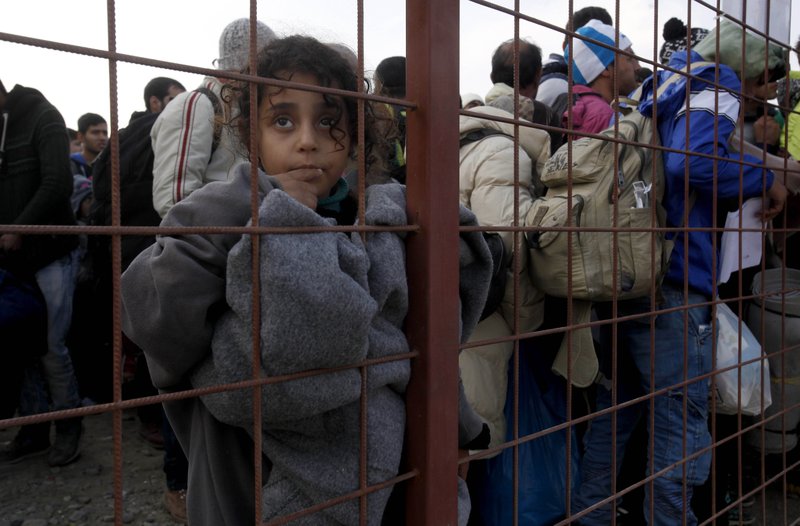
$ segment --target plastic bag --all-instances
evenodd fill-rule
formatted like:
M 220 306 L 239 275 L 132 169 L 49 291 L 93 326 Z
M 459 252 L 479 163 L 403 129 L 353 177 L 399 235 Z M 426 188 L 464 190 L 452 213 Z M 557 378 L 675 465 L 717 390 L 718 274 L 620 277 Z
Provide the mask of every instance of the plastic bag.
M 566 430 L 562 430 L 519 445 L 518 523 L 526 525 L 546 525 L 556 523 L 566 515 L 566 467 L 567 463 Z M 519 411 L 519 433 L 520 437 L 563 423 L 566 419 L 566 402 L 565 381 L 551 372 L 544 354 L 528 342 L 522 341 L 520 346 Z M 470 464 L 470 488 L 473 501 L 473 514 L 477 513 L 484 525 L 501 526 L 513 524 L 513 487 L 514 465 L 513 448 L 507 448 L 500 454 L 485 461 Z M 513 417 L 514 370 L 510 365 L 505 414 L 508 423 L 506 440 L 513 440 Z M 579 444 L 573 430 L 572 437 L 570 485 L 577 487 L 580 461 Z
M 718 373 L 716 379 L 717 411 L 724 414 L 737 414 L 740 409 L 743 415 L 755 416 L 761 413 L 763 395 L 763 410 L 772 404 L 770 384 L 769 362 L 763 356 L 760 344 L 745 323 L 741 323 L 741 363 L 758 358 L 763 358 L 742 366 Z M 739 346 L 739 318 L 725 303 L 717 304 L 716 316 L 718 331 L 716 354 L 716 365 L 718 371 L 740 363 Z M 741 395 L 739 391 L 739 377 L 741 373 Z

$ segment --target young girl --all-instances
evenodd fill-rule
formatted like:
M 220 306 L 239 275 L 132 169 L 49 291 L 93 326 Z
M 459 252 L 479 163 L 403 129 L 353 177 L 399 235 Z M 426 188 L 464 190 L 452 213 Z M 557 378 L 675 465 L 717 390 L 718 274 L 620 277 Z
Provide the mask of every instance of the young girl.
M 359 489 L 360 457 L 361 371 L 353 368 L 262 386 L 262 420 L 253 426 L 252 389 L 241 389 L 163 404 L 190 462 L 187 514 L 192 524 L 246 524 L 254 522 L 253 431 L 260 430 L 262 436 L 264 521 L 293 513 Z M 369 233 L 364 243 L 358 233 L 327 232 L 260 235 L 261 366 L 268 377 L 317 369 L 342 367 L 409 351 L 402 327 L 408 306 L 403 234 L 388 232 Z M 124 332 L 145 351 L 155 385 L 164 391 L 209 387 L 252 378 L 252 236 L 232 234 L 160 235 L 156 244 L 139 256 L 122 277 Z M 304 90 L 258 85 L 257 123 L 247 123 L 249 92 L 242 93 L 244 145 L 251 131 L 257 134 L 258 153 L 259 225 L 266 227 L 321 227 L 355 222 L 357 209 L 341 176 L 355 148 L 357 114 L 355 100 Z M 369 366 L 366 415 L 368 485 L 383 482 L 398 474 L 405 425 L 404 392 L 410 369 L 407 359 Z M 311 38 L 294 36 L 272 42 L 259 54 L 258 76 L 357 92 L 355 73 L 341 54 Z M 250 165 L 244 165 L 229 181 L 209 184 L 172 208 L 161 226 L 243 226 L 250 222 Z M 403 185 L 374 185 L 366 189 L 366 224 L 394 227 L 407 224 Z M 358 522 L 359 500 L 353 499 L 301 519 L 301 524 L 350 524 Z M 473 256 L 473 288 L 487 287 L 492 264 L 480 235 L 464 237 Z M 369 493 L 366 512 L 369 524 L 379 524 L 391 489 Z M 373 168 L 382 154 L 369 110 L 365 126 L 368 167 Z M 473 301 L 461 307 L 466 333 L 474 326 L 483 304 Z

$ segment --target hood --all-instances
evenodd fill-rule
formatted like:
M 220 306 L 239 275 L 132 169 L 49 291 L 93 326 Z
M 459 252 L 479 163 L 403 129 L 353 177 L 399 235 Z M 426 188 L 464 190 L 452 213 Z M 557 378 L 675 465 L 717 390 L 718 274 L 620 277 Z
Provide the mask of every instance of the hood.
M 14 87 L 7 95 L 6 103 L 3 109 L 12 113 L 24 113 L 28 111 L 34 106 L 44 100 L 44 96 L 37 89 L 29 88 L 19 85 L 15 85 Z
M 88 167 L 90 166 L 88 162 L 86 161 L 81 152 L 76 152 L 70 155 L 70 159 L 76 162 L 77 164 L 81 166 Z
M 514 88 L 504 83 L 495 83 L 484 98 L 485 103 L 488 104 L 494 100 L 500 97 L 505 95 L 509 95 L 513 96 L 514 92 Z
M 542 173 L 546 161 L 550 153 L 550 136 L 546 131 L 524 126 L 519 126 L 519 143 L 522 148 L 535 163 L 538 173 Z M 513 137 L 514 133 L 514 125 L 508 123 L 462 115 L 459 119 L 459 133 L 462 135 L 471 131 L 484 128 L 498 130 Z M 513 118 L 513 115 L 501 109 L 488 106 L 480 106 L 469 111 L 496 117 L 507 118 Z
M 147 111 L 133 111 L 131 115 L 128 123 L 129 127 L 134 121 L 147 115 L 151 112 Z
M 681 109 L 685 102 L 685 79 L 681 79 L 667 87 L 659 97 L 657 106 L 659 115 L 676 115 Z M 644 115 L 652 118 L 653 102 L 653 74 L 642 83 L 639 91 L 632 93 L 632 98 L 640 100 L 638 110 Z M 686 50 L 673 53 L 669 66 L 676 69 L 685 69 L 691 55 L 691 63 L 702 62 L 706 60 L 694 50 L 689 55 Z M 719 67 L 720 82 L 735 90 L 740 89 L 740 82 L 731 69 L 726 67 Z M 659 73 L 659 85 L 663 84 L 674 73 L 662 69 Z M 692 75 L 698 75 L 705 70 L 716 66 L 707 64 L 706 66 L 694 66 Z

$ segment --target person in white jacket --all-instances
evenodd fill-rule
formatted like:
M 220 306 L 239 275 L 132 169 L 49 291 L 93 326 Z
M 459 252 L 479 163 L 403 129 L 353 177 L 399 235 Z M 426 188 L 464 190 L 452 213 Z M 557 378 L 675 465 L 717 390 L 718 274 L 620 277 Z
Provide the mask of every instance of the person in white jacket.
M 153 206 L 162 219 L 171 207 L 194 191 L 212 181 L 226 181 L 238 165 L 247 161 L 247 149 L 243 147 L 234 125 L 230 125 L 239 117 L 240 111 L 231 88 L 232 81 L 222 78 L 207 76 L 198 89 L 178 95 L 165 109 L 154 124 L 151 133 L 152 145 L 154 153 L 153 174 Z M 249 18 L 240 18 L 228 24 L 220 36 L 220 57 L 214 61 L 219 70 L 239 72 L 246 67 L 249 59 Z M 257 25 L 257 44 L 259 50 L 275 37 L 274 32 L 265 24 L 259 21 Z
M 460 203 L 472 210 L 481 226 L 520 226 L 535 198 L 533 187 L 534 173 L 541 173 L 550 152 L 550 139 L 547 131 L 519 126 L 519 147 L 513 142 L 514 126 L 508 123 L 491 120 L 492 117 L 513 118 L 508 112 L 493 107 L 483 106 L 469 111 L 485 114 L 487 119 L 461 115 L 459 130 L 462 138 L 475 131 L 486 129 L 498 131 L 505 135 L 490 135 L 461 147 L 459 157 L 459 171 Z M 478 414 L 489 424 L 491 435 L 490 448 L 505 441 L 506 425 L 503 413 L 506 395 L 508 365 L 513 349 L 512 341 L 464 349 L 460 354 L 459 363 L 467 399 Z M 532 286 L 527 269 L 527 251 L 514 248 L 514 232 L 500 232 L 507 253 L 517 252 L 521 260 L 519 280 L 519 319 L 518 334 L 536 330 L 542 322 L 544 296 Z M 498 310 L 479 323 L 471 337 L 470 342 L 511 335 L 514 324 L 513 264 L 509 269 L 506 292 Z M 515 149 L 518 149 L 518 185 L 514 179 Z M 519 209 L 515 211 L 515 195 L 519 192 Z

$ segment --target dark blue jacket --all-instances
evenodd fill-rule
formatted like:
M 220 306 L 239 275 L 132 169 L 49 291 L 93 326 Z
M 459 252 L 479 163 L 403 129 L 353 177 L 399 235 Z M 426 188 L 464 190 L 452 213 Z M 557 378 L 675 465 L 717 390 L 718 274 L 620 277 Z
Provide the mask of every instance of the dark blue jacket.
M 701 67 L 692 73 L 701 78 L 691 81 L 688 117 L 691 132 L 687 137 L 686 130 L 687 114 L 685 96 L 686 82 L 682 80 L 672 85 L 659 97 L 657 105 L 657 123 L 662 145 L 671 148 L 714 155 L 731 161 L 670 152 L 664 154 L 665 180 L 664 202 L 669 227 L 683 226 L 686 168 L 688 162 L 688 183 L 697 200 L 690 211 L 687 227 L 714 227 L 713 206 L 715 199 L 738 198 L 740 191 L 740 174 L 742 199 L 763 195 L 762 191 L 771 187 L 775 176 L 764 168 L 738 164 L 740 160 L 760 165 L 760 159 L 730 151 L 728 141 L 735 128 L 740 110 L 741 83 L 735 72 L 725 65 L 719 65 L 719 84 L 725 88 L 717 90 L 714 85 L 717 67 L 711 66 Z M 716 293 L 712 278 L 712 264 L 719 268 L 718 254 L 713 251 L 713 232 L 692 231 L 677 233 L 666 280 L 682 287 L 686 273 L 691 288 L 712 298 Z M 642 114 L 653 117 L 652 76 L 643 83 L 642 100 L 639 107 Z M 683 69 L 687 61 L 686 51 L 673 54 L 669 67 Z M 684 267 L 685 257 L 684 238 L 688 234 L 688 272 Z M 659 71 L 659 85 L 674 73 L 668 71 Z M 698 54 L 691 52 L 691 63 L 705 60 Z

